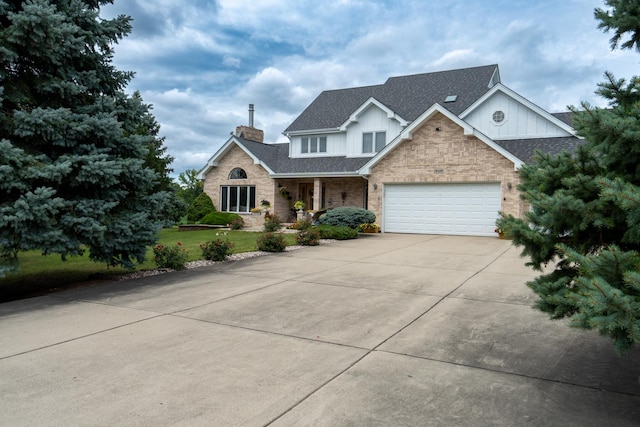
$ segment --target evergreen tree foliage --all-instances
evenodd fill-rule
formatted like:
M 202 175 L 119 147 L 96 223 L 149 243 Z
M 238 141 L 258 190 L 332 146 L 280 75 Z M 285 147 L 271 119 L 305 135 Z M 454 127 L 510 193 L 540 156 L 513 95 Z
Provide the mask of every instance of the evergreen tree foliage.
M 123 91 L 134 74 L 117 70 L 112 64 L 112 46 L 131 31 L 130 18 L 122 16 L 107 21 L 99 17 L 100 6 L 112 2 L 108 0 L 38 0 L 14 1 L 0 0 L 0 188 L 0 248 L 3 259 L 13 265 L 19 250 L 39 249 L 44 254 L 60 254 L 62 258 L 81 254 L 86 250 L 93 261 L 128 267 L 144 260 L 147 246 L 154 243 L 165 212 L 168 193 L 164 192 L 167 168 L 172 159 L 164 154 L 162 139 L 157 137 L 158 125 L 139 95 L 128 96 Z
M 595 108 L 584 102 L 580 111 L 574 108 L 574 127 L 586 142 L 573 154 L 563 153 L 555 157 L 538 153 L 535 163 L 522 167 L 520 191 L 532 209 L 521 219 L 503 215 L 497 223 L 530 260 L 528 265 L 540 270 L 547 264 L 556 265 L 554 270 L 543 274 L 527 285 L 540 297 L 534 305 L 554 318 L 570 318 L 572 326 L 595 330 L 612 338 L 617 351 L 625 352 L 640 341 L 640 79 L 634 76 L 630 81 L 618 80 L 610 73 L 605 73 L 606 81 L 600 84 L 597 93 L 609 101 L 610 108 Z M 631 39 L 623 44 L 623 48 L 637 47 L 640 30 L 640 9 L 638 2 L 607 1 L 614 9 L 607 12 L 596 10 L 596 15 L 601 21 L 600 27 L 617 30 L 611 46 L 616 46 L 623 34 L 631 32 Z
M 210 197 L 206 193 L 202 192 L 195 199 L 187 209 L 187 220 L 191 223 L 195 223 L 201 220 L 208 214 L 216 211 L 213 203 Z

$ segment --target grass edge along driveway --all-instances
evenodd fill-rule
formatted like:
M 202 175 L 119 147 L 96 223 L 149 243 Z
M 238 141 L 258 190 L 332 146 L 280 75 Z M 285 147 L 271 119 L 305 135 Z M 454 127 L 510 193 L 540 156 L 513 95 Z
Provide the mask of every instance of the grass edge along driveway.
M 87 253 L 78 257 L 69 257 L 63 262 L 58 254 L 43 255 L 37 250 L 23 252 L 19 254 L 19 272 L 0 278 L 0 302 L 6 302 L 12 300 L 45 294 L 52 291 L 73 286 L 79 282 L 83 282 L 94 278 L 127 273 L 133 271 L 120 267 L 113 268 L 101 263 L 97 263 L 90 260 Z M 227 239 L 234 243 L 233 253 L 251 252 L 256 250 L 256 240 L 262 233 L 258 232 L 234 231 L 217 229 L 179 232 L 177 227 L 160 230 L 157 244 L 168 245 L 176 245 L 179 241 L 188 254 L 188 261 L 202 260 L 201 244 L 211 240 L 222 239 Z M 153 258 L 152 247 L 148 247 L 146 261 L 142 264 L 137 264 L 134 270 L 148 270 L 156 268 Z M 284 234 L 288 245 L 295 245 L 295 234 Z

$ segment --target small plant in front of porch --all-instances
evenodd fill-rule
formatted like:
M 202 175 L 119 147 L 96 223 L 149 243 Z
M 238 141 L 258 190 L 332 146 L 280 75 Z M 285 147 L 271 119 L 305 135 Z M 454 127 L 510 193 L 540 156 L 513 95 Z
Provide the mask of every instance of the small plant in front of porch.
M 268 252 L 283 252 L 286 247 L 286 243 L 283 233 L 278 233 L 268 232 L 258 237 L 257 242 L 257 246 L 258 250 Z
M 166 246 L 159 244 L 153 248 L 154 258 L 156 265 L 160 268 L 167 268 L 175 270 L 180 270 L 184 269 L 188 256 L 187 252 L 180 242 L 177 242 L 176 246 Z
M 233 230 L 241 230 L 244 226 L 244 220 L 240 217 L 241 218 L 236 218 L 232 220 L 229 224 L 230 229 Z
M 314 246 L 319 245 L 320 237 L 320 231 L 315 228 L 308 228 L 300 231 L 296 236 L 296 240 L 297 244 L 305 246 Z
M 281 221 L 280 220 L 278 216 L 274 214 L 270 215 L 265 215 L 265 222 L 263 228 L 264 232 L 275 232 L 279 231 L 282 227 Z
M 230 254 L 234 244 L 227 239 L 217 239 L 213 241 L 208 241 L 200 245 L 202 251 L 202 255 L 204 259 L 214 261 L 222 261 Z
M 311 221 L 309 219 L 305 218 L 305 219 L 298 220 L 293 224 L 287 227 L 287 229 L 291 229 L 298 230 L 302 231 L 308 229 L 313 226 L 312 225 Z
M 361 232 L 368 233 L 376 233 L 379 231 L 379 227 L 377 224 L 373 223 L 364 223 L 359 226 Z
M 259 207 L 255 207 L 250 210 L 252 214 L 253 213 L 261 213 L 263 209 L 264 208 Z

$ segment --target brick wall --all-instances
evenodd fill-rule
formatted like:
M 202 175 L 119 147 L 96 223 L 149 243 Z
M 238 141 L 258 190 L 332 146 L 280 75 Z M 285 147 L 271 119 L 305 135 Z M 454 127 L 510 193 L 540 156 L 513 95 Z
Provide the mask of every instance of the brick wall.
M 438 114 L 413 133 L 413 139 L 403 142 L 372 168 L 372 172 L 369 178 L 369 209 L 375 213 L 378 223 L 382 223 L 382 183 L 464 183 L 497 182 L 501 183 L 502 194 L 501 211 L 519 217 L 524 213 L 524 205 L 516 188 L 519 183 L 519 175 L 514 169 L 514 164 L 478 139 L 473 136 L 464 136 L 463 129 L 441 114 Z M 376 191 L 373 186 L 374 182 L 379 187 Z M 507 186 L 511 182 L 511 191 Z
M 274 202 L 275 182 L 261 166 L 254 164 L 252 158 L 247 155 L 242 149 L 235 145 L 230 150 L 219 162 L 218 166 L 210 170 L 205 177 L 204 184 L 204 191 L 209 195 L 213 202 L 216 209 L 220 209 L 220 185 L 253 185 L 256 189 L 256 205 L 260 206 L 260 201 L 265 199 L 269 201 L 273 207 Z M 247 227 L 252 226 L 259 226 L 263 224 L 263 218 L 257 215 L 243 214 L 243 218 Z M 230 172 L 237 167 L 243 168 L 247 175 L 247 179 L 236 179 L 232 180 L 228 179 Z

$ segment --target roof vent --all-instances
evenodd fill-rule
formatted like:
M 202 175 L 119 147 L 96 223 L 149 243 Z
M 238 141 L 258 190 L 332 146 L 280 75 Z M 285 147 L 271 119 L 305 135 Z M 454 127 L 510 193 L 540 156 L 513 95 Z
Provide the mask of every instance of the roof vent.
M 445 98 L 444 102 L 447 103 L 455 102 L 457 99 L 457 95 L 450 95 Z

